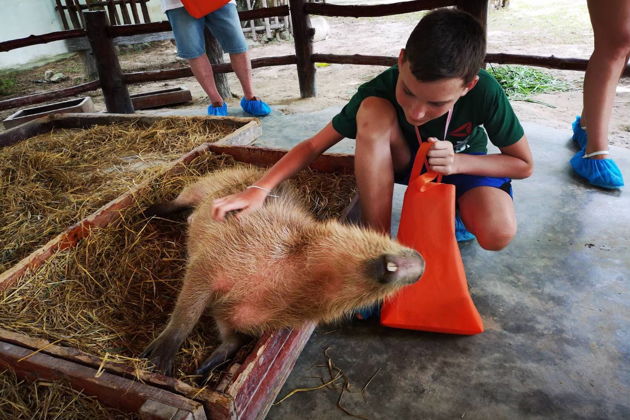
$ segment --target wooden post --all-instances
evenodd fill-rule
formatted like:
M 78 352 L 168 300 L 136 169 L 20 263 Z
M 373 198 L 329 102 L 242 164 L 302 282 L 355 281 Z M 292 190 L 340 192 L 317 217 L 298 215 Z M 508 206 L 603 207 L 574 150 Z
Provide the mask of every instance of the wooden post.
M 314 35 L 314 31 L 310 24 L 310 19 L 304 10 L 305 0 L 289 0 L 289 4 L 296 52 L 298 77 L 301 97 L 304 98 L 316 96 L 315 77 L 316 68 L 311 58 L 313 51 L 312 39 Z
M 223 51 L 219 43 L 207 28 L 205 28 L 204 33 L 206 50 L 206 54 L 209 60 L 212 65 L 224 63 L 223 56 Z M 231 92 L 228 83 L 227 75 L 224 73 L 213 72 L 216 86 L 219 93 L 224 99 L 226 102 L 231 96 Z
M 457 8 L 465 11 L 471 14 L 477 18 L 482 25 L 484 29 L 485 34 L 487 35 L 487 20 L 488 4 L 488 0 L 457 0 Z
M 108 36 L 107 31 L 108 24 L 106 11 L 84 11 L 86 26 L 86 32 L 97 64 L 97 68 L 106 106 L 108 112 L 113 113 L 133 113 L 134 111 L 127 87 L 123 80 L 121 68 L 117 57 L 112 39 Z

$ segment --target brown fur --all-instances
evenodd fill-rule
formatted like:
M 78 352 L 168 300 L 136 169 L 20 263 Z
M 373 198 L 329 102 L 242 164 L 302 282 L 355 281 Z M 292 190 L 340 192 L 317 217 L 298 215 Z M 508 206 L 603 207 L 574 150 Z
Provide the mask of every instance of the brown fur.
M 189 261 L 183 287 L 169 325 L 163 334 L 172 337 L 188 333 L 205 307 L 210 306 L 224 340 L 236 333 L 255 335 L 284 327 L 299 327 L 307 321 L 329 322 L 360 307 L 369 305 L 393 293 L 403 286 L 417 280 L 424 268 L 424 263 L 418 254 L 385 236 L 373 231 L 332 221 L 320 222 L 311 217 L 289 181 L 273 191 L 279 198 L 268 197 L 262 208 L 238 219 L 230 215 L 223 223 L 212 220 L 212 199 L 240 191 L 261 177 L 261 169 L 248 167 L 220 171 L 202 179 L 182 192 L 172 204 L 197 207 L 190 220 L 188 240 Z M 400 267 L 396 273 L 383 273 L 384 258 Z

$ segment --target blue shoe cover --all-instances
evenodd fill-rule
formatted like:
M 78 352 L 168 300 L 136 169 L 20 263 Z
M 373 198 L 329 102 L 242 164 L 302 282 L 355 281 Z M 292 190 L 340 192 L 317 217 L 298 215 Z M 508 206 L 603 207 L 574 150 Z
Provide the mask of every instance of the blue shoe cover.
M 271 113 L 271 109 L 268 104 L 263 101 L 259 99 L 247 100 L 244 96 L 241 100 L 241 107 L 245 112 L 254 116 L 265 116 Z
M 224 102 L 221 107 L 210 105 L 207 110 L 208 115 L 219 116 L 226 116 L 228 115 L 227 108 L 227 104 Z
M 358 310 L 354 313 L 355 318 L 361 320 L 367 320 L 374 317 L 380 317 L 381 305 L 378 303 L 371 306 L 366 307 Z
M 570 160 L 571 165 L 576 173 L 587 180 L 592 185 L 608 189 L 617 189 L 624 186 L 623 177 L 619 168 L 612 159 L 595 159 L 583 158 L 586 150 L 582 149 Z
M 467 230 L 463 222 L 458 214 L 456 214 L 455 221 L 455 233 L 457 242 L 463 242 L 475 239 L 475 237 L 472 233 Z
M 577 115 L 575 120 L 572 124 L 573 134 L 572 139 L 578 148 L 583 149 L 586 147 L 587 141 L 587 134 L 585 130 L 581 126 L 581 117 Z

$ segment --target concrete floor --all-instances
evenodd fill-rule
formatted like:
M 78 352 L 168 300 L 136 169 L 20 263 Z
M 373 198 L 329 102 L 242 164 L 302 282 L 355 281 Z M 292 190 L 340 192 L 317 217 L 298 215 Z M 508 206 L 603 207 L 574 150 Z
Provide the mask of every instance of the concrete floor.
M 343 371 L 350 384 L 350 391 L 344 392 L 340 406 L 363 419 L 526 419 L 546 418 L 597 419 L 630 418 L 630 227 L 630 196 L 627 191 L 613 192 L 588 187 L 572 175 L 568 162 L 574 151 L 570 143 L 569 116 L 566 130 L 551 129 L 538 124 L 523 123 L 534 154 L 536 166 L 534 176 L 514 183 L 515 201 L 519 223 L 518 235 L 506 250 L 499 252 L 485 251 L 474 241 L 462 245 L 461 250 L 471 293 L 487 330 L 479 335 L 468 337 L 392 329 L 379 326 L 377 321 L 350 321 L 318 328 L 300 356 L 278 398 L 297 388 L 313 387 L 330 378 L 325 351 L 335 365 Z M 339 109 L 332 108 L 308 114 L 281 115 L 277 112 L 263 119 L 263 135 L 256 144 L 287 149 L 324 125 Z M 338 387 L 298 393 L 271 409 L 267 418 L 271 420 L 351 418 L 336 406 L 342 389 Z M 617 162 L 630 180 L 630 149 L 611 148 Z M 352 141 L 345 140 L 332 151 L 347 152 L 352 151 Z M 376 372 L 365 392 L 360 391 Z M 402 189 L 397 189 L 399 207 Z
M 574 151 L 569 141 L 570 131 L 552 129 L 533 123 L 523 123 L 535 157 L 536 167 L 533 177 L 513 183 L 520 231 L 511 245 L 500 253 L 482 250 L 475 241 L 463 244 L 461 250 L 471 294 L 487 329 L 481 335 L 467 337 L 391 329 L 379 326 L 377 321 L 350 321 L 318 328 L 300 356 L 279 397 L 295 389 L 321 385 L 320 378 L 330 379 L 325 352 L 349 379 L 351 392 L 344 392 L 341 405 L 351 413 L 370 419 L 419 419 L 622 418 L 630 418 L 630 210 L 630 196 L 625 192 L 609 192 L 588 187 L 572 175 L 568 162 Z M 336 108 L 308 114 L 274 115 L 263 119 L 263 135 L 256 143 L 263 146 L 287 148 L 318 130 L 337 112 Z M 267 419 L 330 419 L 351 418 L 336 406 L 341 390 L 335 388 L 298 393 L 270 410 Z M 630 149 L 612 148 L 616 161 L 630 179 Z M 352 143 L 346 140 L 332 151 L 351 152 Z M 376 371 L 365 393 L 360 391 Z

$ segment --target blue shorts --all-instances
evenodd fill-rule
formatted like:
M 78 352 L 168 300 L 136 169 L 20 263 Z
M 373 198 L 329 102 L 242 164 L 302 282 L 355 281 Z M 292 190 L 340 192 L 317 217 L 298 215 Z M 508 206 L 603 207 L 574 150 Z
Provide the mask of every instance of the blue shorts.
M 249 49 L 243 33 L 235 4 L 230 2 L 221 8 L 201 18 L 197 19 L 189 15 L 187 11 L 182 7 L 165 11 L 172 28 L 178 51 L 178 56 L 184 59 L 191 59 L 196 58 L 206 53 L 204 34 L 204 26 L 208 27 L 212 34 L 218 41 L 224 51 L 230 54 L 244 53 Z
M 513 198 L 513 193 L 510 178 L 502 177 L 496 177 L 482 176 L 463 174 L 456 174 L 452 175 L 443 176 L 442 181 L 444 183 L 455 185 L 456 189 L 456 197 L 457 199 L 466 192 L 475 187 L 486 186 L 497 188 L 503 190 Z M 411 167 L 405 174 L 395 174 L 395 183 L 408 184 Z M 486 153 L 470 153 L 477 155 L 482 155 Z M 424 167 L 422 172 L 425 172 Z

